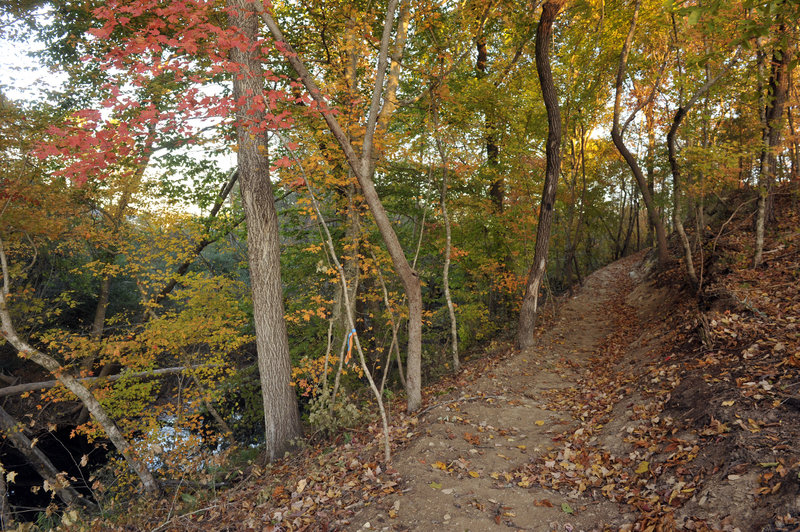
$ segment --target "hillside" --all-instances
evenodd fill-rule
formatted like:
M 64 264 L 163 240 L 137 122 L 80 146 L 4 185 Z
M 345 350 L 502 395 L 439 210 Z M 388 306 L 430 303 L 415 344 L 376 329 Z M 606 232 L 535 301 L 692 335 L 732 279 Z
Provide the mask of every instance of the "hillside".
M 705 235 L 704 284 L 698 296 L 684 284 L 681 265 L 657 273 L 646 251 L 629 256 L 592 274 L 572 297 L 560 298 L 538 329 L 536 347 L 518 353 L 502 346 L 467 364 L 463 371 L 425 389 L 425 407 L 414 417 L 403 415 L 401 401 L 391 410 L 394 458 L 390 467 L 380 462 L 380 432 L 377 423 L 353 430 L 335 441 L 308 442 L 302 452 L 268 466 L 247 466 L 233 487 L 215 494 L 183 487 L 171 498 L 106 526 L 161 530 L 313 530 L 796 530 L 800 523 L 800 454 L 796 445 L 800 434 L 800 345 L 798 332 L 800 243 L 797 212 L 790 196 L 779 196 L 776 225 L 768 240 L 766 265 L 754 271 L 747 266 L 750 219 L 732 208 L 733 214 Z

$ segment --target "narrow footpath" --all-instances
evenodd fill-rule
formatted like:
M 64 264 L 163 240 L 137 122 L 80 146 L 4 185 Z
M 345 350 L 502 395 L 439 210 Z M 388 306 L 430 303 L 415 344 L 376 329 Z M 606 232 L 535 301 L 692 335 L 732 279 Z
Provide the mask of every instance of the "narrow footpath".
M 564 434 L 578 429 L 580 416 L 553 400 L 556 395 L 566 396 L 580 392 L 581 378 L 597 368 L 591 359 L 612 343 L 630 338 L 631 329 L 621 333 L 620 327 L 636 328 L 636 310 L 625 301 L 640 277 L 641 253 L 594 272 L 572 298 L 562 302 L 555 321 L 542 327 L 535 347 L 510 356 L 473 382 L 461 382 L 448 394 L 435 398 L 418 418 L 417 437 L 394 457 L 393 465 L 403 480 L 401 492 L 365 508 L 352 519 L 350 530 L 456 530 L 461 531 L 522 530 L 530 531 L 616 529 L 631 519 L 623 513 L 625 506 L 581 489 L 568 494 L 543 488 L 523 473 L 530 463 L 554 450 Z M 632 304 L 650 305 L 652 300 L 635 298 Z

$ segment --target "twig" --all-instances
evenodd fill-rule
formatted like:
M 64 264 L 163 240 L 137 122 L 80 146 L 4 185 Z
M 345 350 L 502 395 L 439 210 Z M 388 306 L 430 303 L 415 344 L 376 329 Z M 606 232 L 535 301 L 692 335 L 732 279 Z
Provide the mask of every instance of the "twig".
M 124 377 L 137 378 L 147 378 L 175 374 L 194 369 L 209 367 L 208 365 L 193 365 L 191 366 L 184 366 L 165 368 L 132 373 L 124 373 L 103 377 L 92 377 L 78 378 L 77 380 L 85 385 L 100 380 L 106 382 L 113 382 L 119 380 Z M 34 391 L 52 388 L 61 383 L 59 380 L 51 380 L 32 383 L 27 383 L 0 388 L 0 397 L 14 395 L 26 392 Z
M 731 222 L 741 207 L 753 201 L 758 198 L 752 198 L 744 202 L 739 205 L 734 211 L 728 219 L 724 222 L 720 228 L 720 230 L 715 238 L 713 242 L 711 251 L 714 252 L 717 244 L 718 239 L 720 238 L 724 229 L 727 224 Z
M 480 396 L 462 397 L 452 400 L 434 404 L 426 408 L 417 415 L 421 417 L 421 416 L 436 408 L 456 403 L 462 402 L 466 402 L 489 399 L 496 399 L 503 400 L 508 399 L 504 396 L 496 395 L 486 395 L 484 396 Z
M 295 151 L 280 133 L 275 132 L 281 142 L 295 160 L 302 174 L 315 212 L 320 222 L 325 235 L 328 249 L 339 275 L 342 286 L 342 292 L 347 321 L 352 335 L 351 339 L 356 349 L 361 367 L 375 396 L 382 421 L 384 436 L 384 457 L 387 464 L 391 461 L 391 452 L 390 435 L 387 416 L 381 394 L 376 385 L 368 368 L 359 337 L 356 331 L 356 324 L 353 315 L 354 308 L 351 304 L 348 291 L 348 285 L 345 273 L 336 253 L 332 237 L 327 224 L 324 219 L 311 183 L 309 177 L 306 173 L 304 168 Z
M 205 512 L 212 509 L 217 507 L 217 504 L 211 506 L 183 514 L 170 519 L 157 527 L 151 530 L 150 532 L 157 532 L 164 529 L 170 522 L 199 513 Z

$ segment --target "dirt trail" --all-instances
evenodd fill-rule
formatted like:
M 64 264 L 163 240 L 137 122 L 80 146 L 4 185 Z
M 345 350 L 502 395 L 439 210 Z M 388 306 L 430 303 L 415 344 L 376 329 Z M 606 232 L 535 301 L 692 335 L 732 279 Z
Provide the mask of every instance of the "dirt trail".
M 594 272 L 574 296 L 561 304 L 558 317 L 540 337 L 536 347 L 513 355 L 479 378 L 448 394 L 434 399 L 421 415 L 411 444 L 394 456 L 393 464 L 404 481 L 402 494 L 389 496 L 377 504 L 365 508 L 351 520 L 350 530 L 456 530 L 460 531 L 525 530 L 538 531 L 603 529 L 603 525 L 615 528 L 630 520 L 622 513 L 623 507 L 602 497 L 594 499 L 585 493 L 568 495 L 519 482 L 509 472 L 519 469 L 556 445 L 553 438 L 578 424 L 570 413 L 548 409 L 545 397 L 549 390 L 577 385 L 579 378 L 589 367 L 589 358 L 614 330 L 612 300 L 630 292 L 639 276 L 637 271 L 643 255 L 638 254 Z M 629 298 L 629 304 L 653 304 L 646 300 Z M 602 439 L 617 438 L 617 434 L 601 434 Z

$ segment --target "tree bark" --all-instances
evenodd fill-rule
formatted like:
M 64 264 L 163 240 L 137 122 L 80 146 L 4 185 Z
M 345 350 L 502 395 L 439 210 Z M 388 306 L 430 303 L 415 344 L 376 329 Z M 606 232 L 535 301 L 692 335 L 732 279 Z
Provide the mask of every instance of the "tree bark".
M 6 437 L 12 444 L 27 460 L 40 477 L 48 483 L 58 497 L 67 505 L 77 504 L 92 509 L 96 509 L 96 505 L 83 497 L 78 491 L 69 484 L 66 473 L 60 472 L 49 459 L 21 430 L 16 420 L 0 406 L 0 426 Z
M 652 198 L 655 194 L 655 148 L 656 142 L 655 135 L 654 104 L 652 102 L 645 108 L 645 115 L 648 141 L 647 145 L 646 166 L 647 187 Z M 654 234 L 654 228 L 648 219 L 646 235 L 646 239 L 648 246 L 652 247 L 655 243 Z
M 634 10 L 634 14 L 627 37 L 622 50 L 615 85 L 615 99 L 613 123 L 611 134 L 614 144 L 630 168 L 635 178 L 645 204 L 650 222 L 655 229 L 658 253 L 658 263 L 663 266 L 668 262 L 669 256 L 664 225 L 656 209 L 654 201 L 649 189 L 647 181 L 637 161 L 625 145 L 622 137 L 623 131 L 620 127 L 620 119 L 622 87 L 627 65 L 627 60 L 634 35 L 642 0 L 637 0 Z
M 489 170 L 492 181 L 490 186 L 489 195 L 496 212 L 502 213 L 505 193 L 505 186 L 503 177 L 499 173 L 499 146 L 497 145 L 495 120 L 493 115 L 493 111 L 484 109 L 484 140 L 487 159 L 487 166 Z M 476 40 L 476 49 L 477 53 L 476 66 L 476 75 L 477 79 L 482 79 L 486 77 L 487 73 L 488 57 L 485 36 L 481 35 Z
M 238 29 L 248 46 L 244 51 L 234 46 L 231 52 L 232 61 L 240 68 L 233 80 L 234 99 L 247 101 L 236 110 L 238 147 L 237 156 L 240 185 L 247 226 L 248 255 L 259 370 L 264 409 L 266 454 L 270 460 L 280 457 L 301 433 L 296 395 L 290 384 L 291 374 L 289 346 L 285 321 L 280 268 L 280 241 L 279 226 L 269 174 L 266 132 L 258 128 L 265 119 L 265 111 L 258 105 L 264 97 L 264 78 L 260 58 L 255 49 L 259 31 L 258 17 L 252 3 L 247 0 L 226 0 L 231 10 L 230 25 Z
M 285 51 L 285 57 L 297 74 L 308 92 L 321 108 L 322 116 L 345 156 L 356 177 L 392 260 L 394 267 L 401 280 L 408 300 L 409 310 L 407 362 L 407 384 L 406 389 L 409 413 L 418 410 L 421 405 L 421 380 L 422 300 L 420 278 L 409 263 L 374 185 L 374 165 L 372 159 L 373 140 L 387 63 L 388 48 L 397 0 L 390 0 L 384 25 L 372 102 L 369 113 L 361 159 L 356 153 L 345 132 L 328 106 L 327 99 L 319 88 L 298 54 L 286 40 L 272 16 L 264 9 L 262 3 L 255 3 L 273 38 Z
M 684 251 L 687 274 L 694 288 L 698 286 L 698 281 L 693 262 L 691 247 L 684 228 L 681 213 L 681 172 L 677 157 L 676 139 L 678 130 L 687 113 L 708 90 L 722 77 L 726 74 L 736 61 L 735 57 L 716 77 L 707 80 L 705 84 L 699 89 L 685 105 L 681 102 L 676 112 L 670 129 L 667 135 L 668 157 L 673 180 L 673 223 L 679 235 Z M 681 87 L 681 94 L 684 92 Z
M 0 530 L 11 530 L 15 525 L 8 499 L 8 492 L 6 478 L 2 471 L 0 471 Z
M 451 325 L 452 359 L 454 372 L 458 372 L 460 368 L 460 361 L 458 349 L 458 336 L 457 323 L 449 283 L 449 273 L 451 257 L 451 227 L 447 207 L 448 175 L 448 158 L 440 138 L 437 103 L 433 102 L 432 107 L 434 134 L 435 141 L 442 163 L 442 181 L 440 195 L 440 203 L 445 231 L 445 243 L 443 273 L 443 283 L 444 293 Z
M 693 287 L 698 287 L 698 279 L 694 267 L 691 247 L 689 242 L 682 222 L 681 205 L 681 200 L 680 169 L 677 160 L 675 141 L 676 134 L 681 122 L 689 109 L 684 107 L 679 107 L 667 136 L 668 152 L 669 162 L 673 178 L 673 223 L 680 238 L 684 251 L 684 258 L 687 275 Z
M 762 149 L 760 159 L 759 184 L 755 238 L 755 247 L 753 263 L 754 268 L 760 266 L 763 259 L 764 236 L 766 225 L 771 215 L 772 187 L 777 175 L 777 157 L 776 150 L 781 141 L 783 107 L 787 98 L 788 88 L 787 78 L 790 70 L 791 58 L 788 42 L 788 35 L 785 24 L 780 24 L 779 44 L 774 47 L 769 83 L 769 92 L 765 109 L 765 129 L 763 134 Z
M 529 274 L 520 314 L 516 343 L 519 348 L 524 349 L 533 345 L 534 339 L 535 322 L 538 308 L 538 291 L 545 272 L 550 236 L 550 231 L 560 166 L 561 120 L 558 99 L 554 85 L 550 63 L 549 50 L 552 33 L 553 23 L 566 0 L 548 0 L 543 5 L 535 42 L 535 54 L 537 70 L 548 118 L 548 136 L 546 146 L 546 169 L 544 185 L 540 208 L 534 257 Z

